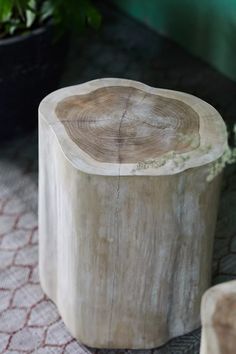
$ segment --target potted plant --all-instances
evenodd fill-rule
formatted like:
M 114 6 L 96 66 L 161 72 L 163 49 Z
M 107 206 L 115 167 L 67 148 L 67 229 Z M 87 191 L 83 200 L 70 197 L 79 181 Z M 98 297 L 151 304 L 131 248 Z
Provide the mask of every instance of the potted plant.
M 0 114 L 1 124 L 0 135 L 0 139 L 9 138 L 22 131 L 26 132 L 36 125 L 37 121 L 37 107 L 42 97 L 57 88 L 65 60 L 68 40 L 68 36 L 66 35 L 71 28 L 80 28 L 87 24 L 96 28 L 99 26 L 101 18 L 99 13 L 89 0 L 0 0 Z

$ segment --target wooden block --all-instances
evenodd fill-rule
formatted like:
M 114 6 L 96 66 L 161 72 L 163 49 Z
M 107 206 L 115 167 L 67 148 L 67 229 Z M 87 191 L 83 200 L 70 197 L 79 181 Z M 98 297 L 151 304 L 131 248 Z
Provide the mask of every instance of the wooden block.
M 92 347 L 111 348 L 150 348 L 159 346 L 176 336 L 182 335 L 198 327 L 200 323 L 200 302 L 202 294 L 210 286 L 212 249 L 220 185 L 220 176 L 207 183 L 207 177 L 212 166 L 222 155 L 227 146 L 227 135 L 224 122 L 216 110 L 205 102 L 189 94 L 150 87 L 138 82 L 120 79 L 102 79 L 58 90 L 45 98 L 39 107 L 39 203 L 40 275 L 42 287 L 49 297 L 56 303 L 64 321 L 71 332 L 78 340 Z
M 236 281 L 232 281 L 226 283 L 220 284 L 209 289 L 203 296 L 201 307 L 202 330 L 201 349 L 201 354 L 236 354 Z

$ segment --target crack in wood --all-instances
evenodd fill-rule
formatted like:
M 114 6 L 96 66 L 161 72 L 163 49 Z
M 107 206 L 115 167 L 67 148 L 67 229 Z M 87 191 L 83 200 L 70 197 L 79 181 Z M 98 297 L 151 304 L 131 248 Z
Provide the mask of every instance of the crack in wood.
M 116 256 L 115 267 L 113 275 L 112 286 L 112 294 L 111 307 L 109 325 L 109 335 L 108 342 L 110 341 L 112 329 L 113 310 L 114 304 L 114 298 L 115 284 L 115 280 L 117 272 L 117 268 L 119 256 L 119 241 L 120 237 L 119 220 L 119 214 L 120 192 L 120 184 L 121 178 L 120 174 L 121 164 L 120 149 L 121 143 L 121 139 L 119 139 L 118 142 L 118 159 L 119 163 L 118 180 L 116 192 L 116 216 L 115 216 L 117 228 L 117 243 Z M 121 130 L 123 121 L 127 113 L 130 101 L 130 99 L 132 95 L 134 90 L 131 90 L 130 94 L 128 95 L 125 107 L 121 117 L 120 120 L 118 132 L 118 138 L 120 138 L 121 134 Z

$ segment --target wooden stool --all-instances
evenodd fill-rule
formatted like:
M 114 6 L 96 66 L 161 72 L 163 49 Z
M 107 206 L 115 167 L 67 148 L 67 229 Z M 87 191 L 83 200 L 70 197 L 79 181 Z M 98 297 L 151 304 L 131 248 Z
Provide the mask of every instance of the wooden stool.
M 89 346 L 107 348 L 149 348 L 162 345 L 173 337 L 181 335 L 198 327 L 200 323 L 200 303 L 202 294 L 210 286 L 212 249 L 220 183 L 220 175 L 207 183 L 207 178 L 213 165 L 222 155 L 227 146 L 227 135 L 224 121 L 212 106 L 189 94 L 150 87 L 135 81 L 116 79 L 102 79 L 55 91 L 43 100 L 39 109 L 39 201 L 40 275 L 42 287 L 48 296 L 56 303 L 66 325 L 76 338 Z

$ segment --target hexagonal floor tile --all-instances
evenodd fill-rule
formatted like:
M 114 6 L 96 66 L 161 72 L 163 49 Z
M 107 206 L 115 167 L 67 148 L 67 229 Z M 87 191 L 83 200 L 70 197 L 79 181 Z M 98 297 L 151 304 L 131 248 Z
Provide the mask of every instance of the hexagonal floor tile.
M 39 284 L 26 284 L 26 285 L 16 291 L 14 295 L 13 302 L 13 306 L 21 306 L 30 307 L 38 302 L 43 299 L 44 295 L 44 294 Z
M 72 337 L 66 328 L 62 320 L 60 320 L 54 324 L 50 326 L 47 332 L 46 340 L 46 344 L 55 345 L 62 345 L 67 343 L 74 338 L 72 338 Z
M 15 223 L 16 218 L 15 216 L 1 215 L 0 216 L 0 234 L 4 234 L 11 231 L 12 230 Z
M 18 309 L 8 309 L 0 314 L 0 331 L 3 332 L 8 333 L 17 331 L 22 328 L 25 322 L 26 318 L 26 310 L 17 308 Z
M 4 249 L 11 250 L 15 250 L 26 245 L 29 241 L 30 237 L 30 231 L 22 230 L 15 230 L 5 235 L 2 239 L 1 248 Z
M 56 321 L 59 317 L 57 310 L 54 304 L 49 301 L 51 300 L 44 300 L 37 305 L 32 309 L 28 323 L 28 325 L 33 326 L 47 326 Z
M 29 351 L 36 350 L 40 345 L 43 339 L 43 336 L 44 330 L 40 328 L 24 328 L 13 335 L 12 340 L 11 338 L 9 349 L 17 350 L 20 354 L 21 351 Z
M 9 268 L 7 268 L 0 272 L 0 280 L 1 288 L 4 289 L 14 289 L 19 287 L 23 284 L 27 282 L 28 278 L 29 278 L 30 270 L 28 267 L 22 267 L 12 266 Z

